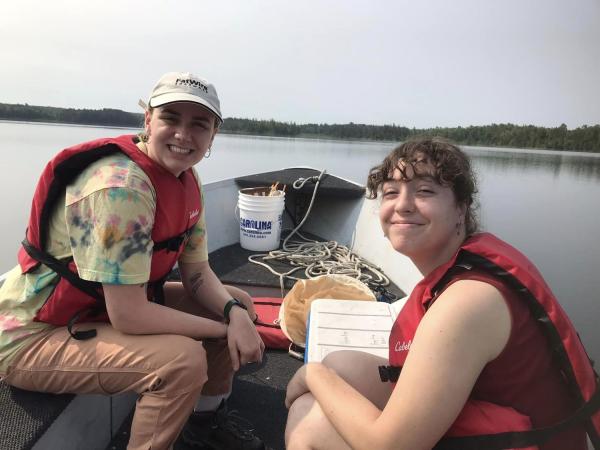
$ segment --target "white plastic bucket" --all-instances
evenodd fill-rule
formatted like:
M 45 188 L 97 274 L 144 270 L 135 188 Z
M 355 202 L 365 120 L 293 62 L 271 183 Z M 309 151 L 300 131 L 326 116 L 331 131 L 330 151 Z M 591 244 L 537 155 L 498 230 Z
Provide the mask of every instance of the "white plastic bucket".
M 258 188 L 247 188 L 239 190 L 238 204 L 240 220 L 240 244 L 242 248 L 253 251 L 270 251 L 279 248 L 285 197 L 285 192 L 281 191 L 275 191 L 276 195 L 269 196 L 270 187 L 260 187 Z

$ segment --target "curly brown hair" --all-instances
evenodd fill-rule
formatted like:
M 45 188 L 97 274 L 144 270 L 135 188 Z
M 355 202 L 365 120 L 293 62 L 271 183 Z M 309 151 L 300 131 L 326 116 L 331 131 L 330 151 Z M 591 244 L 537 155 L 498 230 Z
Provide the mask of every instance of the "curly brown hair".
M 465 223 L 467 236 L 475 233 L 479 228 L 476 213 L 475 195 L 477 191 L 476 179 L 468 156 L 457 146 L 442 138 L 436 137 L 432 138 L 419 138 L 406 141 L 392 151 L 381 163 L 370 170 L 367 182 L 367 197 L 375 200 L 384 183 L 391 180 L 396 169 L 400 170 L 401 180 L 409 180 L 414 177 L 425 176 L 431 176 L 438 184 L 452 188 L 457 204 L 466 206 Z M 409 166 L 412 170 L 407 172 Z

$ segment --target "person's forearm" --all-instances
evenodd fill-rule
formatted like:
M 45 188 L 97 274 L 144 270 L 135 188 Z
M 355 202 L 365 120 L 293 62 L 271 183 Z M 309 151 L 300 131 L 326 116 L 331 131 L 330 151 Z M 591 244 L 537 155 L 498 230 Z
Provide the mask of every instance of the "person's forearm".
M 195 339 L 210 338 L 223 338 L 227 336 L 228 326 L 218 320 L 212 320 L 184 312 L 148 301 L 146 294 L 146 285 L 118 285 L 104 284 L 103 287 L 107 311 L 112 325 L 118 330 L 128 334 L 177 334 L 187 336 Z
M 227 334 L 227 325 L 223 323 L 179 311 L 175 309 L 167 307 L 147 301 L 137 306 L 135 313 L 128 316 L 126 320 L 112 320 L 114 325 L 118 330 L 128 334 L 175 334 L 187 336 L 195 339 L 214 338 L 225 338 Z
M 215 314 L 219 317 L 223 316 L 225 304 L 235 296 L 245 305 L 248 316 L 252 322 L 257 317 L 251 297 L 245 292 L 240 289 L 231 287 L 226 288 L 220 281 L 207 262 L 199 264 L 180 264 L 181 275 L 183 284 L 190 298 Z M 233 308 L 233 312 L 240 308 Z
M 208 264 L 198 265 L 191 265 L 181 264 L 180 268 L 183 284 L 188 294 L 193 300 L 217 315 L 222 317 L 225 304 L 231 299 L 231 296 L 214 273 Z
M 225 288 L 209 266 L 208 262 L 192 264 L 180 264 L 180 268 L 183 285 L 188 295 L 205 308 L 214 312 L 217 317 L 223 317 L 225 305 L 233 298 L 229 291 Z M 250 306 L 244 308 L 236 307 L 230 309 L 228 315 L 227 338 L 233 370 L 238 370 L 240 366 L 249 362 L 256 362 L 262 359 L 264 345 L 253 323 L 249 313 L 253 313 Z M 246 297 L 246 301 L 252 300 Z

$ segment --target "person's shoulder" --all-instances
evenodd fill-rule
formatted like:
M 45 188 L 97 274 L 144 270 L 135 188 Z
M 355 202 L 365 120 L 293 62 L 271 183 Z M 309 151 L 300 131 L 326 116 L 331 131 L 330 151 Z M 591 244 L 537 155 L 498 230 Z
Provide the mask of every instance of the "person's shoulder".
M 121 153 L 116 153 L 104 157 L 94 162 L 84 169 L 67 189 L 67 204 L 72 203 L 95 192 L 106 189 L 117 188 L 127 189 L 138 194 L 147 195 L 155 197 L 155 190 L 148 176 L 135 162 L 125 155 Z
M 505 298 L 498 286 L 485 279 L 474 279 L 466 278 L 456 280 L 446 287 L 443 291 L 435 300 L 430 308 L 439 311 L 440 315 L 463 316 L 463 321 L 494 321 L 499 317 L 508 315 L 508 306 Z
M 436 302 L 451 300 L 453 304 L 459 304 L 466 306 L 471 304 L 480 306 L 493 305 L 499 302 L 504 304 L 504 298 L 501 292 L 495 284 L 491 280 L 481 279 L 475 279 L 466 278 L 459 279 L 450 284 L 439 296 Z
M 469 270 L 459 271 L 451 276 L 437 298 L 443 298 L 452 297 L 454 302 L 473 302 L 479 305 L 492 304 L 498 302 L 505 303 L 507 291 L 505 284 L 502 280 L 484 270 L 475 267 Z
M 448 286 L 439 296 L 432 305 L 425 316 L 429 320 L 438 322 L 440 326 L 453 328 L 475 339 L 482 338 L 490 343 L 488 350 L 490 358 L 496 357 L 506 345 L 512 328 L 512 318 L 509 306 L 502 292 L 495 286 L 485 281 L 470 279 L 460 279 Z

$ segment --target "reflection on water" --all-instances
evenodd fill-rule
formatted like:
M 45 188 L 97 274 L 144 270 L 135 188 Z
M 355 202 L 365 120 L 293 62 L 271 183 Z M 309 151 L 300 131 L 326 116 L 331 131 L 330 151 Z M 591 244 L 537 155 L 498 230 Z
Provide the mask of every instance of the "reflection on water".
M 596 323 L 600 315 L 600 241 L 597 237 L 600 229 L 600 155 L 563 152 L 529 151 L 470 147 L 466 150 L 472 157 L 479 180 L 481 210 L 480 217 L 484 227 L 522 250 L 539 268 L 577 327 L 593 358 L 600 361 L 600 328 Z M 393 143 L 356 142 L 218 135 L 210 158 L 199 163 L 197 167 L 204 183 L 257 172 L 296 166 L 311 166 L 364 184 L 369 169 L 376 164 L 394 147 Z M 0 241 L 0 274 L 9 269 L 15 262 L 18 245 L 23 236 L 34 186 L 44 165 L 57 150 L 89 139 L 135 132 L 130 130 L 0 122 L 0 165 L 6 169 L 0 182 L 4 213 L 2 220 L 3 237 Z

